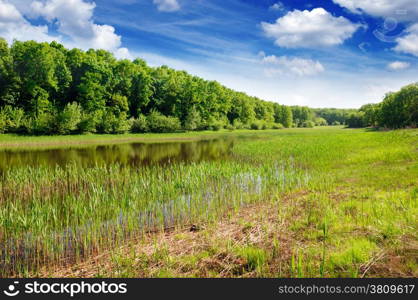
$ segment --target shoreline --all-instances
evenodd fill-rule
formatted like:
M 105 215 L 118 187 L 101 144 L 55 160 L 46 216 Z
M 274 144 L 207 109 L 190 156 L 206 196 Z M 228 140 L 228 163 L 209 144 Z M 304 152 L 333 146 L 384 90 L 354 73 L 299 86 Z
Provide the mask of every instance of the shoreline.
M 272 129 L 268 130 L 241 130 L 201 131 L 168 133 L 155 133 L 135 134 L 131 133 L 127 134 L 96 134 L 74 135 L 38 136 L 29 136 L 14 134 L 0 134 L 0 151 L 5 150 L 34 149 L 48 149 L 74 147 L 95 146 L 112 144 L 139 143 L 158 143 L 181 142 L 192 142 L 202 140 L 207 140 L 222 137 L 232 136 L 236 137 L 245 136 L 256 136 L 271 135 L 271 133 L 290 133 L 307 131 L 310 132 L 314 130 L 332 129 L 339 130 L 343 128 L 340 126 L 326 126 L 314 128 L 289 128 L 277 130 Z

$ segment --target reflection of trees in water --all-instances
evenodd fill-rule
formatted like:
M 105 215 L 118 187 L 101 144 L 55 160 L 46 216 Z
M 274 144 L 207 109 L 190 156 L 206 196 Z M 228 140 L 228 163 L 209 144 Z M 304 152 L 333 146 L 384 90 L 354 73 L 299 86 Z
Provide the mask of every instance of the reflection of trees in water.
M 234 139 L 224 139 L 218 139 L 194 142 L 142 144 L 141 143 L 108 145 L 100 146 L 92 146 L 84 148 L 55 149 L 49 150 L 16 151 L 10 150 L 0 151 L 0 170 L 4 171 L 11 168 L 21 166 L 53 166 L 58 165 L 62 166 L 70 163 L 74 163 L 80 166 L 85 167 L 115 163 L 136 166 L 156 164 L 165 164 L 178 161 L 191 162 L 196 162 L 204 160 L 215 160 L 223 158 L 229 155 L 234 144 Z

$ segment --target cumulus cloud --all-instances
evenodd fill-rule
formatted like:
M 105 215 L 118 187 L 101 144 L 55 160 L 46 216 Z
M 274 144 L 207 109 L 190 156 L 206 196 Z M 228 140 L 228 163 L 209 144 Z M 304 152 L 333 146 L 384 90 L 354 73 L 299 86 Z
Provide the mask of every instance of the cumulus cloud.
M 0 0 L 0 36 L 6 39 L 10 44 L 14 39 L 23 41 L 30 40 L 46 41 L 49 42 L 53 40 L 59 40 L 59 38 L 48 35 L 48 26 L 37 26 L 31 25 L 14 5 L 9 2 L 4 0 Z
M 397 39 L 396 38 L 397 45 L 394 49 L 395 51 L 404 53 L 411 54 L 418 57 L 418 23 L 411 26 L 406 30 L 407 34 L 404 36 Z
M 316 8 L 310 11 L 308 10 L 301 11 L 295 10 L 278 19 L 273 24 L 264 22 L 261 23 L 262 28 L 268 37 L 275 39 L 275 44 L 281 47 L 290 48 L 315 48 L 319 47 L 340 45 L 347 39 L 351 37 L 356 30 L 362 25 L 352 23 L 347 19 L 343 17 L 335 17 L 322 8 Z
M 333 2 L 339 5 L 348 9 L 354 13 L 362 13 L 364 12 L 370 15 L 377 17 L 392 17 L 398 20 L 403 21 L 415 21 L 418 17 L 418 6 L 416 0 L 333 0 Z
M 92 19 L 94 10 L 96 5 L 92 3 L 81 0 L 49 0 L 45 1 L 34 1 L 31 5 L 31 17 L 42 17 L 51 23 L 56 22 L 59 32 L 69 37 L 76 46 L 85 49 L 92 48 L 109 50 L 115 52 L 121 45 L 121 37 L 115 33 L 115 27 L 108 25 L 99 25 L 94 23 Z
M 167 12 L 171 12 L 176 11 L 180 9 L 180 6 L 177 0 L 153 0 L 153 3 L 158 7 L 156 8 L 160 11 Z
M 406 69 L 410 67 L 410 63 L 407 62 L 395 61 L 391 63 L 389 63 L 387 67 L 391 70 L 395 71 L 400 70 Z
M 116 34 L 114 27 L 106 24 L 102 25 L 94 23 L 93 18 L 95 3 L 82 0 L 39 0 L 26 3 L 26 7 L 23 6 L 21 1 L 16 1 L 16 5 L 11 4 L 8 0 L 0 0 L 0 36 L 5 37 L 10 43 L 13 39 L 20 40 L 25 40 L 48 41 L 56 40 L 62 43 L 68 47 L 76 47 L 84 49 L 104 49 L 113 52 L 117 57 L 126 58 L 130 57 L 129 51 L 125 48 L 121 48 L 121 36 Z M 59 36 L 52 36 L 48 29 L 48 25 L 38 26 L 32 25 L 28 20 L 34 18 L 42 18 L 50 25 L 56 25 Z
M 304 59 L 296 57 L 278 56 L 272 55 L 266 56 L 264 52 L 260 52 L 259 56 L 261 57 L 261 63 L 266 66 L 265 73 L 269 76 L 289 74 L 300 76 L 304 76 L 315 75 L 324 71 L 325 69 L 319 61 L 315 61 L 310 59 Z

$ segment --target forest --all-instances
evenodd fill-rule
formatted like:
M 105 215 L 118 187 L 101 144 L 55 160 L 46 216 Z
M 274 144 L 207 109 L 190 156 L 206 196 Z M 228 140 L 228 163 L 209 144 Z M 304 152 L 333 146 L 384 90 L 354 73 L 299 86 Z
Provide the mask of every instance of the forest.
M 409 127 L 416 128 L 418 123 L 418 83 L 417 83 L 404 86 L 400 91 L 388 93 L 382 102 L 377 104 L 367 104 L 362 106 L 359 110 L 360 111 L 350 114 L 346 121 L 348 126 L 353 128 L 360 127 L 379 127 L 396 129 Z
M 351 127 L 378 126 L 397 128 L 417 125 L 418 85 L 414 84 L 403 88 L 400 92 L 388 94 L 382 103 L 363 106 L 360 110 L 350 109 L 314 109 L 298 106 L 288 106 L 266 101 L 228 88 L 215 81 L 209 81 L 165 66 L 157 67 L 149 67 L 144 60 L 118 60 L 109 52 L 102 50 L 92 50 L 67 49 L 62 45 L 55 42 L 49 43 L 40 43 L 33 41 L 20 42 L 16 40 L 10 47 L 5 40 L 0 39 L 0 133 L 17 133 L 33 135 L 95 133 L 118 133 L 171 132 L 180 131 L 234 129 L 276 129 L 294 127 L 308 127 L 345 124 Z

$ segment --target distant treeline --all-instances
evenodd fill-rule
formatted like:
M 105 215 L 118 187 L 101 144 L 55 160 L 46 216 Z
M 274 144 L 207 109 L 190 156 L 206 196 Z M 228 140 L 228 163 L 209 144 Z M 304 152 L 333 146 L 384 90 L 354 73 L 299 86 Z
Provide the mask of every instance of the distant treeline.
M 377 104 L 367 104 L 363 106 L 356 112 L 351 113 L 347 120 L 347 125 L 350 127 L 381 127 L 395 129 L 410 127 L 416 128 L 418 123 L 418 83 L 414 83 L 406 86 L 397 92 L 387 94 L 382 102 Z
M 181 130 L 258 129 L 278 129 L 284 127 L 307 127 L 345 124 L 355 111 L 335 109 L 311 109 L 307 107 L 281 105 L 277 103 L 269 102 L 227 88 L 215 81 L 209 81 L 165 66 L 153 68 L 140 59 L 131 60 L 118 60 L 109 52 L 102 50 L 94 50 L 84 51 L 77 49 L 68 50 L 58 43 L 39 43 L 32 41 L 22 42 L 16 41 L 10 46 L 0 37 L 0 132 L 6 132 L 30 134 L 65 134 L 95 132 L 100 133 L 145 132 L 171 132 Z
M 326 121 L 328 125 L 341 125 L 345 124 L 350 115 L 358 111 L 357 109 L 346 109 L 326 108 L 321 108 L 317 109 L 312 109 L 312 110 L 318 118 L 322 118 Z M 316 119 L 316 123 L 320 122 Z

